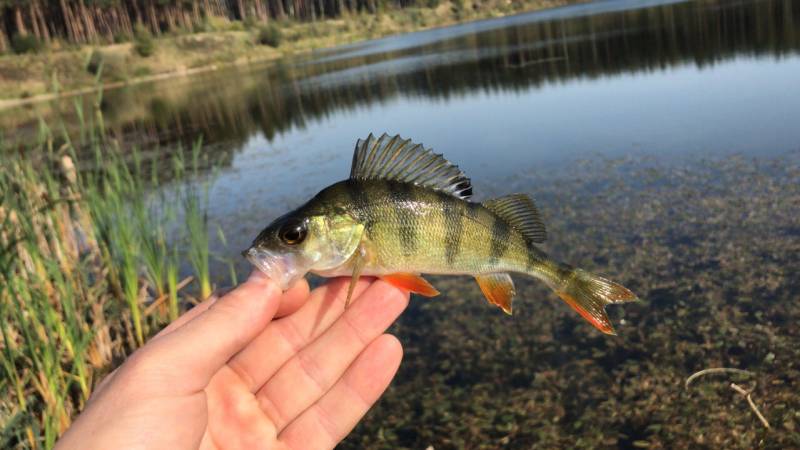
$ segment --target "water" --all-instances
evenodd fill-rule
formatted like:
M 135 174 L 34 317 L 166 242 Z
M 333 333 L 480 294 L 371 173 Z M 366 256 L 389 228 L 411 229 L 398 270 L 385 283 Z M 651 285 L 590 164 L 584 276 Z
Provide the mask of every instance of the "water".
M 107 125 L 126 142 L 147 146 L 204 138 L 208 152 L 224 164 L 212 196 L 213 217 L 226 228 L 237 225 L 232 244 L 242 248 L 262 224 L 327 184 L 346 176 L 354 140 L 371 132 L 399 133 L 442 152 L 475 178 L 476 185 L 496 183 L 511 174 L 569 168 L 576 159 L 647 155 L 675 158 L 697 155 L 775 155 L 800 147 L 800 129 L 793 120 L 800 112 L 800 34 L 797 28 L 800 8 L 790 1 L 700 2 L 603 1 L 382 39 L 321 52 L 310 57 L 137 86 L 105 92 L 102 107 Z M 74 124 L 72 99 L 59 104 L 0 113 L 0 124 L 15 130 L 10 136 L 24 139 L 37 127 L 35 117 L 58 113 Z M 89 111 L 93 97 L 83 99 Z
M 159 150 L 203 136 L 205 153 L 222 162 L 210 193 L 210 223 L 226 231 L 228 245 L 216 244 L 218 253 L 236 256 L 267 222 L 348 173 L 354 140 L 371 132 L 399 133 L 442 152 L 473 178 L 477 199 L 518 191 L 533 193 L 544 214 L 551 238 L 544 248 L 555 257 L 614 278 L 637 292 L 644 302 L 610 311 L 621 336 L 611 339 L 597 333 L 539 283 L 518 277 L 515 317 L 509 318 L 485 304 L 471 279 L 433 278 L 443 298 L 415 301 L 393 330 L 405 345 L 406 359 L 395 385 L 344 446 L 352 448 L 467 448 L 644 447 L 800 447 L 799 356 L 800 286 L 795 272 L 800 265 L 800 126 L 800 3 L 767 0 L 688 2 L 603 1 L 382 39 L 295 59 L 106 92 L 102 105 L 108 126 L 118 136 Z M 757 386 L 755 397 L 774 427 L 766 434 L 745 403 L 721 381 L 687 392 L 680 383 L 692 372 L 717 365 L 753 370 Z M 1 113 L 0 122 L 23 138 L 35 128 L 33 117 L 60 111 L 67 121 L 76 122 L 67 103 Z M 155 159 L 169 151 L 154 150 Z

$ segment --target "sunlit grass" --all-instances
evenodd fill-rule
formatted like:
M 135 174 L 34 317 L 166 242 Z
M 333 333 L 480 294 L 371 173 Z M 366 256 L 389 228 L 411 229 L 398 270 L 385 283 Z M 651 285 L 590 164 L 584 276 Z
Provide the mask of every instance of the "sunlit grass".
M 39 138 L 23 155 L 0 154 L 0 362 L 0 448 L 51 448 L 85 404 L 98 380 L 166 323 L 177 317 L 190 299 L 211 295 L 209 238 L 207 227 L 207 183 L 184 183 L 184 175 L 199 175 L 199 146 L 194 151 L 189 170 L 181 152 L 166 162 L 150 161 L 147 169 L 136 151 L 124 153 L 104 135 L 99 107 L 89 115 L 79 110 L 84 128 L 74 143 L 68 135 L 57 136 L 43 124 Z M 166 199 L 159 179 L 169 179 L 181 201 Z M 194 273 L 182 280 L 180 267 L 193 267 Z

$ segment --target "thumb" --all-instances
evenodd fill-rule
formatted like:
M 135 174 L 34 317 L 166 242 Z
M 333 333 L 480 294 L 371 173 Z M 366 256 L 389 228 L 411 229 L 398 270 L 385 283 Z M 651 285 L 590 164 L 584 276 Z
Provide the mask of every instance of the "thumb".
M 276 284 L 259 271 L 255 269 L 248 280 L 215 302 L 207 310 L 176 330 L 153 341 L 153 346 L 150 350 L 150 358 L 170 367 L 172 371 L 179 374 L 183 389 L 194 391 L 204 389 L 213 375 L 234 355 L 258 335 L 271 320 L 277 311 L 281 297 L 281 290 Z

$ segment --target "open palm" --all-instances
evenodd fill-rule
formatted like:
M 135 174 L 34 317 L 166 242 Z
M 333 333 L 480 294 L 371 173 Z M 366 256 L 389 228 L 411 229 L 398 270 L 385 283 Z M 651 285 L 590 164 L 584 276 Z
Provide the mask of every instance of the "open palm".
M 283 294 L 261 274 L 255 274 L 248 281 L 217 301 L 212 299 L 192 309 L 160 333 L 115 371 L 96 391 L 83 413 L 57 444 L 62 448 L 204 448 L 213 449 L 254 448 L 331 449 L 348 434 L 387 387 L 398 367 L 403 353 L 399 341 L 383 332 L 407 306 L 408 295 L 381 281 L 359 281 L 352 305 L 343 309 L 349 280 L 335 280 L 309 293 L 306 282 L 299 283 Z

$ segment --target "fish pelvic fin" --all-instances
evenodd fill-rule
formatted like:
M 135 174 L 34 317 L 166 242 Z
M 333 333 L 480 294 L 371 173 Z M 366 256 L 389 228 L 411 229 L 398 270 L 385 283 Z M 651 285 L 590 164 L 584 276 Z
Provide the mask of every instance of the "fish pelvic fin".
M 501 197 L 483 202 L 483 206 L 490 210 L 506 222 L 513 228 L 522 234 L 526 241 L 530 243 L 541 243 L 545 241 L 547 236 L 545 226 L 537 207 L 531 198 L 525 194 L 512 194 L 510 195 Z
M 554 289 L 557 295 L 576 311 L 585 319 L 599 330 L 610 335 L 617 335 L 605 310 L 605 305 L 629 302 L 638 300 L 637 296 L 629 290 L 621 285 L 578 268 L 568 268 L 569 272 L 560 287 Z
M 508 315 L 512 315 L 512 301 L 515 294 L 515 290 L 512 279 L 508 273 L 494 273 L 474 276 L 481 290 L 489 303 L 498 306 Z
M 438 295 L 441 293 L 426 280 L 419 275 L 407 273 L 395 273 L 386 275 L 380 276 L 381 279 L 398 288 L 427 297 L 433 297 Z

